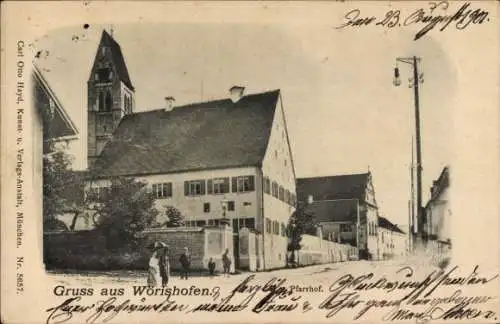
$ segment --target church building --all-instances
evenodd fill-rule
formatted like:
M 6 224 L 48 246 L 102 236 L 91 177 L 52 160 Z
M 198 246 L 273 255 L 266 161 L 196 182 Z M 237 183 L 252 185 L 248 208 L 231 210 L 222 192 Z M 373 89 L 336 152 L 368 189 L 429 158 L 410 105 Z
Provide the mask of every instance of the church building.
M 244 226 L 262 236 L 263 263 L 261 270 L 286 266 L 287 245 L 286 226 L 296 204 L 294 166 L 280 89 L 246 95 L 242 86 L 234 86 L 228 89 L 228 98 L 177 106 L 173 97 L 165 98 L 165 106 L 158 109 L 136 112 L 135 93 L 120 45 L 104 30 L 88 82 L 88 156 L 90 180 L 86 183 L 86 190 L 100 191 L 110 187 L 110 179 L 117 176 L 127 176 L 146 182 L 157 197 L 156 206 L 160 213 L 158 223 L 167 222 L 164 211 L 167 206 L 173 206 L 181 212 L 188 226 L 217 226 L 229 221 L 235 237 Z

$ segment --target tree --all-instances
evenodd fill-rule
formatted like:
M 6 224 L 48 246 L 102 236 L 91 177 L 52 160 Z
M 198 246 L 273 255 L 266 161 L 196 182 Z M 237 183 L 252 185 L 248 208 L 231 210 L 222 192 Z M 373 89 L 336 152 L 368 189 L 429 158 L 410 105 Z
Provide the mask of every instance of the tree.
M 292 263 L 298 263 L 298 260 L 296 260 L 295 251 L 301 250 L 301 245 L 302 235 L 305 234 L 315 235 L 316 230 L 315 219 L 314 214 L 306 210 L 304 204 L 299 202 L 299 203 L 296 209 L 289 219 L 288 228 L 287 228 L 289 235 L 288 251 L 292 252 Z
M 96 230 L 101 231 L 106 238 L 107 246 L 108 250 L 115 250 L 124 247 L 136 247 L 138 242 L 137 233 L 152 225 L 155 220 L 158 213 L 154 206 L 155 196 L 146 189 L 146 183 L 130 178 L 116 178 L 111 180 L 111 187 L 107 190 L 102 192 L 99 202 L 95 204 L 94 209 L 99 216 L 96 222 Z
M 69 206 L 74 205 L 83 198 L 83 191 L 78 190 L 81 186 L 81 180 L 78 173 L 70 169 L 72 160 L 70 156 L 63 151 L 56 151 L 52 153 L 44 155 L 43 160 L 43 216 L 44 222 L 48 221 L 52 221 L 59 215 L 65 212 Z M 82 197 L 77 197 L 79 191 Z
M 166 225 L 168 227 L 179 227 L 184 226 L 184 218 L 180 211 L 176 208 L 172 206 L 166 206 L 165 213 L 168 218 L 168 222 L 167 220 Z

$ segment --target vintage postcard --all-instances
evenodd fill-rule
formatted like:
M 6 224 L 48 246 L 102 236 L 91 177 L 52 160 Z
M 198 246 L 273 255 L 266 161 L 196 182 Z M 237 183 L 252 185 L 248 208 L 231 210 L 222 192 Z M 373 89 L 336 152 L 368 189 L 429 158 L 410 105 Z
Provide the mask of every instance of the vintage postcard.
M 500 181 L 499 122 L 499 2 L 489 1 L 435 1 L 246 2 L 104 1 L 3 1 L 1 15 L 1 322 L 6 323 L 385 323 L 500 323 L 498 246 Z

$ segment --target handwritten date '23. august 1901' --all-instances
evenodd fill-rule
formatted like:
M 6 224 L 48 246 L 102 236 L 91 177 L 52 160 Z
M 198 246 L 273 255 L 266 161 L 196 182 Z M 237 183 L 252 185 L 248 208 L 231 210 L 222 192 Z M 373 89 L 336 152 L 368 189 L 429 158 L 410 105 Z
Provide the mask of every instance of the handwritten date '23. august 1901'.
M 354 9 L 346 13 L 344 17 L 344 22 L 335 29 L 342 29 L 348 27 L 362 27 L 371 25 L 389 28 L 401 27 L 420 24 L 425 26 L 415 34 L 414 41 L 418 40 L 438 25 L 441 26 L 440 31 L 444 31 L 449 25 L 453 23 L 457 30 L 462 30 L 471 25 L 481 24 L 489 21 L 488 12 L 482 9 L 472 8 L 470 2 L 464 3 L 456 12 L 447 12 L 449 5 L 448 1 L 441 1 L 437 2 L 429 2 L 428 9 L 420 8 L 405 16 L 398 10 L 388 10 L 383 17 L 377 17 L 369 15 L 363 15 L 359 9 Z

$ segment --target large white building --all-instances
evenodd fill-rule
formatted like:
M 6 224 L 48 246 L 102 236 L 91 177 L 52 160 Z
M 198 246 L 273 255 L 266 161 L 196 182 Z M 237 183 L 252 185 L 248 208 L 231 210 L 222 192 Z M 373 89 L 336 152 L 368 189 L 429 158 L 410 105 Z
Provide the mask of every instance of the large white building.
M 295 173 L 280 90 L 245 95 L 243 87 L 235 86 L 229 89 L 228 98 L 175 107 L 173 98 L 166 98 L 166 105 L 159 109 L 135 112 L 135 92 L 118 43 L 104 30 L 88 82 L 88 152 L 90 180 L 86 184 L 86 191 L 99 191 L 110 186 L 110 179 L 119 176 L 133 177 L 146 182 L 157 197 L 156 206 L 160 213 L 157 223 L 164 223 L 167 219 L 163 212 L 166 206 L 173 206 L 181 212 L 190 226 L 219 225 L 227 218 L 231 222 L 235 238 L 242 227 L 249 228 L 262 235 L 263 263 L 261 269 L 275 268 L 285 266 L 287 246 L 286 226 L 295 206 Z

